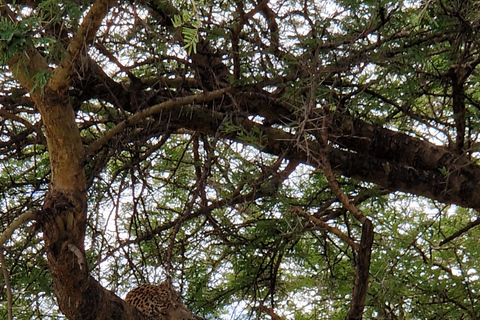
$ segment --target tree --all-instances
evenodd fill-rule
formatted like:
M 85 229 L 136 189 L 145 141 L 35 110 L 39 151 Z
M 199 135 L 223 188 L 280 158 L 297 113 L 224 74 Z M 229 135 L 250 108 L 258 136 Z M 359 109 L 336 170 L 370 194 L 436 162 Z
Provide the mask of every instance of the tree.
M 217 318 L 227 312 L 240 318 L 351 319 L 475 319 L 479 311 L 477 210 L 480 206 L 480 168 L 477 154 L 480 98 L 476 91 L 480 48 L 476 35 L 480 28 L 477 4 L 469 1 L 404 2 L 400 1 L 200 1 L 153 0 L 127 1 L 100 0 L 90 1 L 21 0 L 0 3 L 1 76 L 0 111 L 1 262 L 4 282 L 2 315 L 14 313 L 19 318 L 118 319 L 142 319 L 142 315 L 119 297 L 138 284 L 171 277 L 193 311 L 206 318 Z

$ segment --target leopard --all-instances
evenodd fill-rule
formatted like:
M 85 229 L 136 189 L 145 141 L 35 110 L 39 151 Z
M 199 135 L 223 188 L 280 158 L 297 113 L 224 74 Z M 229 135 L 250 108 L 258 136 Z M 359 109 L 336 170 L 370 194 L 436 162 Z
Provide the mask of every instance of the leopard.
M 180 295 L 173 287 L 172 282 L 167 280 L 158 285 L 146 284 L 140 286 L 127 293 L 125 300 L 127 302 L 139 310 L 149 320 L 194 320 L 198 318 L 191 313 L 184 304 Z

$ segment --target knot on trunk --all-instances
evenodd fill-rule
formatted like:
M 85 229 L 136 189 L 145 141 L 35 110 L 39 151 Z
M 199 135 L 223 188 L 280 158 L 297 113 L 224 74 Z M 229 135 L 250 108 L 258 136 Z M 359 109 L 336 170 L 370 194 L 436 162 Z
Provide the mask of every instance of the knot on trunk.
M 85 227 L 86 206 L 79 196 L 75 196 L 75 193 L 57 192 L 50 192 L 46 198 L 43 206 L 43 210 L 37 214 L 37 220 L 38 226 L 43 233 L 45 244 L 47 248 L 53 255 L 53 257 L 58 257 L 65 248 L 66 243 L 72 244 L 83 252 L 83 242 Z

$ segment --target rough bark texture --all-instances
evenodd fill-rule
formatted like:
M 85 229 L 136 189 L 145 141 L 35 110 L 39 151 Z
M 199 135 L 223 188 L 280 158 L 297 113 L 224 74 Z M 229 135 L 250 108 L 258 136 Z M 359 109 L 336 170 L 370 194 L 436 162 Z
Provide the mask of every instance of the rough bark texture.
M 107 319 L 143 319 L 141 314 L 134 308 L 110 292 L 101 287 L 94 279 L 89 276 L 84 250 L 84 241 L 86 221 L 86 185 L 84 169 L 84 155 L 85 151 L 75 119 L 75 115 L 68 97 L 61 91 L 48 90 L 45 95 L 33 96 L 36 105 L 42 115 L 47 139 L 52 171 L 52 178 L 49 191 L 43 206 L 43 211 L 39 214 L 37 219 L 43 233 L 47 252 L 47 257 L 59 308 L 66 317 L 72 320 Z
M 480 209 L 480 199 L 475 195 L 480 193 L 480 184 L 476 183 L 480 177 L 480 168 L 465 155 L 456 153 L 454 149 L 436 145 L 400 132 L 387 129 L 364 121 L 342 112 L 331 112 L 326 114 L 322 111 L 315 111 L 313 119 L 321 119 L 327 115 L 329 129 L 328 138 L 333 147 L 331 156 L 332 166 L 336 173 L 352 177 L 356 179 L 375 183 L 392 191 L 401 191 L 431 198 L 445 203 Z M 297 137 L 282 130 L 268 126 L 279 121 L 298 121 L 293 111 L 275 101 L 274 95 L 251 86 L 236 89 L 222 98 L 208 103 L 204 101 L 204 105 L 211 105 L 210 110 L 206 108 L 179 107 L 163 108 L 156 111 L 158 121 L 163 121 L 167 124 L 163 130 L 187 129 L 215 135 L 224 118 L 232 118 L 235 125 L 243 125 L 246 133 L 251 134 L 251 130 L 261 131 L 263 135 L 263 151 L 278 155 L 282 154 L 292 146 Z M 218 110 L 218 106 L 232 98 L 236 106 L 243 112 L 232 115 L 227 111 Z M 247 119 L 248 115 L 254 116 L 259 115 L 266 118 L 267 125 L 261 125 Z M 307 163 L 314 165 L 301 150 L 296 154 L 290 156 L 301 159 Z M 128 96 L 128 89 L 119 94 L 119 86 L 112 86 L 112 91 L 121 96 Z M 307 149 L 318 153 L 318 145 L 310 142 Z M 309 125 L 309 129 L 316 130 L 322 126 L 312 121 Z M 227 133 L 225 137 L 241 141 L 234 133 Z M 126 98 L 123 107 L 132 111 Z
M 143 121 L 155 129 L 157 133 L 187 130 L 250 144 L 262 151 L 314 166 L 320 166 L 317 158 L 322 149 L 314 140 L 302 140 L 297 136 L 272 125 L 286 123 L 294 127 L 306 121 L 305 130 L 314 134 L 327 123 L 326 137 L 330 146 L 328 158 L 335 173 L 374 183 L 393 191 L 403 191 L 437 200 L 480 210 L 480 167 L 462 154 L 465 136 L 465 119 L 464 92 L 460 86 L 464 81 L 465 74 L 455 79 L 454 106 L 458 134 L 456 152 L 413 137 L 356 119 L 345 111 L 313 110 L 308 119 L 304 118 L 287 103 L 278 102 L 276 94 L 261 89 L 311 76 L 310 71 L 296 70 L 290 75 L 254 85 L 230 88 L 229 67 L 223 64 L 222 55 L 215 52 L 206 39 L 200 39 L 197 50 L 191 57 L 194 65 L 197 88 L 176 99 L 171 99 L 173 91 L 146 98 L 149 92 L 136 87 L 134 81 L 129 88 L 114 81 L 90 58 L 85 56 L 95 37 L 101 23 L 113 1 L 104 0 L 93 4 L 67 49 L 64 58 L 53 72 L 49 83 L 43 88 L 38 87 L 34 80 L 36 74 L 49 71 L 49 65 L 34 48 L 27 48 L 10 61 L 10 70 L 30 95 L 42 117 L 51 164 L 52 176 L 50 188 L 37 222 L 44 233 L 48 262 L 60 310 L 71 320 L 108 319 L 142 319 L 141 315 L 132 307 L 100 286 L 89 274 L 84 251 L 87 200 L 86 195 L 87 188 L 84 170 L 87 157 L 100 149 L 130 126 L 138 125 L 140 130 Z M 101 138 L 88 144 L 87 154 L 74 116 L 82 101 L 96 99 L 110 103 L 130 117 L 121 121 Z M 363 224 L 353 302 L 347 319 L 361 319 L 366 295 L 373 230 L 371 222 L 367 219 Z M 163 27 L 172 28 L 171 22 L 176 10 L 168 1 L 147 1 Z M 261 12 L 267 20 L 271 34 L 272 49 L 278 50 L 278 29 L 274 14 L 267 6 L 268 1 L 263 1 L 251 13 Z M 348 69 L 340 65 L 319 72 L 316 76 L 325 78 L 321 83 L 335 87 L 330 74 Z M 81 59 L 88 77 L 79 77 L 72 82 L 75 67 Z M 236 130 L 224 131 L 222 125 L 227 118 Z M 239 78 L 239 59 L 234 57 L 234 77 Z M 249 120 L 257 116 L 266 117 L 263 124 Z M 241 26 L 234 33 L 234 42 L 239 36 Z M 192 92 L 205 91 L 202 96 L 193 96 Z M 381 28 L 379 23 L 366 33 Z M 175 94 L 184 92 L 178 87 Z M 68 91 L 73 82 L 74 91 Z M 73 98 L 74 92 L 81 92 Z
M 108 1 L 97 1 L 91 8 L 77 34 L 67 50 L 67 54 L 62 64 L 54 71 L 51 79 L 44 88 L 40 88 L 34 83 L 35 74 L 49 70 L 47 63 L 34 48 L 28 48 L 22 53 L 17 54 L 9 63 L 11 70 L 24 88 L 31 92 L 31 97 L 42 117 L 50 160 L 52 173 L 49 191 L 44 202 L 43 209 L 37 216 L 38 225 L 43 232 L 49 269 L 52 277 L 54 289 L 60 311 L 70 320 L 97 320 L 143 319 L 142 315 L 133 307 L 102 287 L 89 274 L 84 251 L 84 242 L 87 204 L 86 193 L 87 189 L 84 170 L 85 162 L 85 151 L 70 98 L 67 92 L 73 66 L 88 42 L 92 41 L 99 26 L 108 9 Z
M 358 253 L 356 261 L 357 262 L 355 283 L 352 296 L 352 300 L 349 311 L 346 317 L 346 320 L 358 320 L 362 319 L 365 305 L 365 301 L 367 294 L 370 264 L 372 244 L 373 244 L 374 236 L 373 223 L 367 218 L 362 225 L 362 234 Z
M 476 209 L 480 208 L 480 198 L 476 195 L 480 193 L 480 168 L 471 162 L 467 157 L 458 155 L 444 147 L 438 146 L 404 134 L 367 124 L 362 121 L 354 121 L 352 117 L 340 116 L 344 119 L 345 130 L 333 125 L 337 134 L 330 134 L 329 139 L 336 143 L 342 142 L 344 147 L 348 144 L 356 152 L 348 151 L 343 148 L 331 148 L 329 157 L 334 171 L 339 174 L 361 180 L 375 183 L 392 191 L 401 191 L 427 197 L 448 204 L 455 204 Z M 304 148 L 292 150 L 293 145 L 297 139 L 294 135 L 281 130 L 256 123 L 243 116 L 233 116 L 232 120 L 233 124 L 242 127 L 246 136 L 261 133 L 260 146 L 263 151 L 277 155 L 286 154 L 286 158 L 299 160 L 310 165 L 317 166 L 318 162 L 313 159 L 321 147 L 315 142 L 304 142 Z M 195 107 L 164 109 L 158 120 L 168 123 L 168 130 L 188 129 L 211 135 L 215 134 L 226 115 L 220 112 L 203 110 Z M 223 136 L 243 143 L 251 143 L 241 137 L 238 131 L 227 133 Z M 357 143 L 349 141 L 351 136 L 355 136 Z M 353 131 L 355 127 L 349 124 L 357 123 L 357 129 Z M 341 131 L 346 137 L 338 138 Z

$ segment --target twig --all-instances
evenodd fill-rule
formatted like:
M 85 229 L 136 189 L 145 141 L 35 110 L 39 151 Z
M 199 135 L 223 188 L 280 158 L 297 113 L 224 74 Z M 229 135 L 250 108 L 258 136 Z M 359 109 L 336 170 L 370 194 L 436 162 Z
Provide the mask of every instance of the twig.
M 166 109 L 194 103 L 201 103 L 210 101 L 222 97 L 227 90 L 226 89 L 222 89 L 206 93 L 202 93 L 195 95 L 173 99 L 153 106 L 147 109 L 142 110 L 134 114 L 126 120 L 121 122 L 111 129 L 103 136 L 91 144 L 86 150 L 86 156 L 90 155 L 101 148 L 111 139 L 127 127 L 135 124 L 149 116 L 160 113 Z
M 350 238 L 344 234 L 338 229 L 329 225 L 323 221 L 319 219 L 318 219 L 297 207 L 292 208 L 292 210 L 297 214 L 301 216 L 305 217 L 321 228 L 321 229 L 326 230 L 334 234 L 338 237 L 343 241 L 350 245 L 354 250 L 358 251 L 360 247 L 357 243 L 356 243 Z
M 450 236 L 446 238 L 439 243 L 439 246 L 442 246 L 453 240 L 458 237 L 462 235 L 471 229 L 480 224 L 480 217 L 479 217 L 475 220 L 470 222 L 464 227 L 454 233 Z
M 36 212 L 34 211 L 28 211 L 22 214 L 7 227 L 1 235 L 0 233 L 0 248 L 1 246 L 2 248 L 5 243 L 11 236 L 16 229 L 26 222 L 33 220 L 35 216 Z
M 12 296 L 11 287 L 9 276 L 9 271 L 8 271 L 4 255 L 4 250 L 3 246 L 0 246 L 0 261 L 4 279 L 6 291 L 7 299 L 8 320 L 12 320 L 13 318 L 12 305 L 13 307 L 13 300 Z

